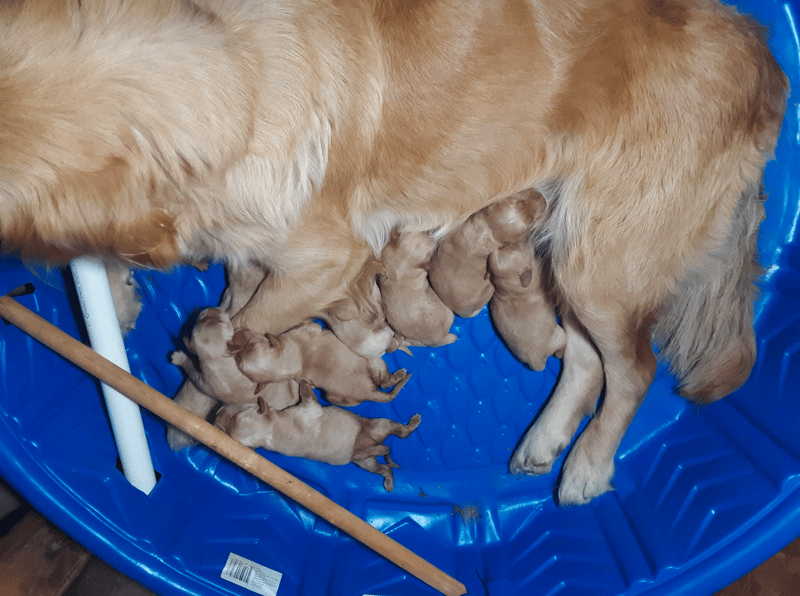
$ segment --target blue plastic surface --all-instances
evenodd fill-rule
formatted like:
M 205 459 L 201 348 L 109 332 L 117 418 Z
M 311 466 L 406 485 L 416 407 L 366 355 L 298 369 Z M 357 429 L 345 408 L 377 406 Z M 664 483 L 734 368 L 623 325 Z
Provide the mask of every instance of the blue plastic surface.
M 542 374 L 523 369 L 496 338 L 485 311 L 473 320 L 457 320 L 459 341 L 447 347 L 388 357 L 391 367 L 408 367 L 415 375 L 393 403 L 359 405 L 358 413 L 406 421 L 415 411 L 423 414 L 422 426 L 406 440 L 389 438 L 397 469 L 393 494 L 384 492 L 379 478 L 354 466 L 339 467 L 269 454 L 269 458 L 466 584 L 470 593 L 495 596 L 549 594 L 709 594 L 747 572 L 800 534 L 800 241 L 796 232 L 800 213 L 800 134 L 797 101 L 791 98 L 775 161 L 769 165 L 765 183 L 769 196 L 760 244 L 762 260 L 768 268 L 757 316 L 759 359 L 748 384 L 729 398 L 699 411 L 674 395 L 674 381 L 662 370 L 618 452 L 615 490 L 578 509 L 559 509 L 551 498 L 559 466 L 543 477 L 517 478 L 508 475 L 507 464 L 515 445 L 551 391 L 560 364 L 553 360 Z M 116 453 L 97 382 L 11 326 L 0 326 L 0 473 L 43 513 L 102 559 L 160 594 L 249 594 L 219 577 L 230 551 L 283 573 L 279 595 L 423 595 L 437 592 L 201 446 L 176 455 L 166 447 L 163 423 L 145 412 L 145 425 L 160 481 L 148 497 L 131 487 L 116 468 Z M 169 274 L 137 273 L 146 303 L 137 328 L 127 339 L 132 371 L 149 384 L 171 396 L 182 378 L 167 359 L 193 310 L 217 303 L 223 284 L 223 272 L 218 266 L 203 274 L 184 268 Z M 74 336 L 80 337 L 78 312 L 56 271 L 49 286 L 12 259 L 0 260 L 0 293 L 34 280 L 38 291 L 20 301 Z M 771 27 L 771 47 L 796 89 L 800 89 L 798 3 L 740 2 L 739 7 Z

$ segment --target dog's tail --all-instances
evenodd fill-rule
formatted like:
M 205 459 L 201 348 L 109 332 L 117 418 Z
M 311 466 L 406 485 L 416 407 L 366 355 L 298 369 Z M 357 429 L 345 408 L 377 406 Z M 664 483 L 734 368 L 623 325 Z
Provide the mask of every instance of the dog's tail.
M 710 403 L 727 395 L 741 386 L 748 378 L 756 358 L 756 345 L 753 324 L 753 307 L 757 292 L 755 281 L 763 271 L 757 260 L 757 238 L 759 225 L 764 217 L 763 196 L 754 184 L 741 197 L 726 240 L 718 252 L 710 255 L 711 261 L 680 284 L 675 295 L 665 304 L 654 328 L 654 339 L 661 348 L 659 356 L 670 364 L 671 371 L 680 381 L 680 392 L 686 398 L 697 403 Z

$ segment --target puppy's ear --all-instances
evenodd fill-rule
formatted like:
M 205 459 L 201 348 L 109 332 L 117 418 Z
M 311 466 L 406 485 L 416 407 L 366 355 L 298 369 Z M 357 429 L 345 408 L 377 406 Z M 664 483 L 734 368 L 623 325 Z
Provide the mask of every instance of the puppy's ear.
M 234 333 L 231 339 L 227 344 L 227 348 L 230 355 L 234 355 L 240 352 L 245 347 L 248 342 L 247 331 L 244 329 L 237 329 Z
M 517 204 L 517 208 L 528 227 L 534 227 L 545 217 L 547 210 L 547 202 L 544 196 L 537 191 L 530 190 L 520 193 L 521 197 Z
M 316 397 L 313 390 L 314 386 L 309 382 L 305 380 L 301 380 L 299 383 L 299 396 L 301 401 L 305 401 L 313 399 L 316 399 Z
M 531 269 L 527 269 L 520 274 L 520 283 L 523 288 L 527 288 L 530 284 L 532 280 L 533 275 L 533 271 Z

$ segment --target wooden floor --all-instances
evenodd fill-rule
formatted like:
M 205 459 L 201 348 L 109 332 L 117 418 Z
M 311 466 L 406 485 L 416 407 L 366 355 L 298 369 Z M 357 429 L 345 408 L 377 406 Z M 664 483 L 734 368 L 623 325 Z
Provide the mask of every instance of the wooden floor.
M 20 499 L 0 479 L 0 595 L 10 596 L 158 596 L 120 573 L 93 556 Z M 720 592 L 715 596 L 795 596 L 800 594 L 800 538 L 762 565 Z

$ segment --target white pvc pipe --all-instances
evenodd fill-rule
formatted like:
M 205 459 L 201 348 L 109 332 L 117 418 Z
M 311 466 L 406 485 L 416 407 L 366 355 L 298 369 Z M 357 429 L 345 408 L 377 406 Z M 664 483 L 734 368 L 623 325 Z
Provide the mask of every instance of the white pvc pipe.
M 82 257 L 71 261 L 71 268 L 91 345 L 93 350 L 130 373 L 130 369 L 112 298 L 105 267 L 101 259 Z M 107 385 L 101 383 L 113 432 L 124 474 L 133 486 L 148 494 L 155 485 L 156 479 L 139 407 L 137 404 Z

